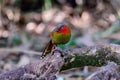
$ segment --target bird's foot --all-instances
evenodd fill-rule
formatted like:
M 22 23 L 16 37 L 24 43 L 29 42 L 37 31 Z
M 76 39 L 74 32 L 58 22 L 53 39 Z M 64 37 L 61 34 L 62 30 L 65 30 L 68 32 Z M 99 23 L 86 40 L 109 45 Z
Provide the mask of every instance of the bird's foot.
M 41 54 L 40 59 L 42 59 L 46 56 L 44 55 L 42 55 Z
M 64 51 L 61 49 L 57 47 L 56 48 L 52 50 L 52 54 L 53 56 L 55 52 L 59 52 L 62 58 L 63 56 L 64 58 Z

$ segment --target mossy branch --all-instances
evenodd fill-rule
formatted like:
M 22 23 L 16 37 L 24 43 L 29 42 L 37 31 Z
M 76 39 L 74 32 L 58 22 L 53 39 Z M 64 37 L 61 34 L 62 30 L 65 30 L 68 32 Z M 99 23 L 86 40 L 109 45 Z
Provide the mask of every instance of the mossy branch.
M 60 72 L 60 70 L 65 70 L 67 69 L 81 67 L 89 65 L 92 66 L 102 66 L 107 64 L 109 62 L 107 61 L 112 61 L 116 63 L 117 66 L 120 65 L 120 47 L 119 45 L 111 44 L 101 44 L 103 45 L 98 45 L 90 47 L 80 48 L 78 48 L 64 52 L 62 52 L 58 50 L 53 51 L 51 54 L 47 55 L 44 59 L 40 59 L 39 61 L 35 61 L 31 63 L 19 68 L 15 70 L 9 71 L 5 73 L 0 74 L 0 80 L 55 80 L 56 78 L 56 74 Z M 59 54 L 64 54 L 64 57 L 63 57 Z
M 70 51 L 67 52 L 67 56 L 65 60 L 65 64 L 63 65 L 62 70 L 66 70 L 67 69 L 80 67 L 87 66 L 99 66 L 99 67 L 107 64 L 109 60 L 110 61 L 113 61 L 119 65 L 120 65 L 120 47 L 119 45 L 111 44 L 101 44 L 103 45 L 98 45 L 89 47 L 74 49 Z

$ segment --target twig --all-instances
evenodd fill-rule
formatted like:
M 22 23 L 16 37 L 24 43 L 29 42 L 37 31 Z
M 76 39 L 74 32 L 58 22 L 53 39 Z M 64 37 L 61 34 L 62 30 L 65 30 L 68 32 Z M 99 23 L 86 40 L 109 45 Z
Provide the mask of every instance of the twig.
M 43 52 L 38 52 L 30 50 L 24 50 L 16 48 L 0 48 L 0 52 L 4 52 L 15 53 L 23 53 L 33 55 L 41 55 L 42 53 Z

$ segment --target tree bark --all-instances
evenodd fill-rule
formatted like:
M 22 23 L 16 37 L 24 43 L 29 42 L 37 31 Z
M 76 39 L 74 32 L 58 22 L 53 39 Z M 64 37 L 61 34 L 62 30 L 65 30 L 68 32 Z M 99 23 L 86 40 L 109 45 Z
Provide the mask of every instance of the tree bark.
M 45 57 L 45 58 L 38 61 L 33 62 L 26 65 L 17 69 L 10 71 L 9 71 L 5 73 L 0 74 L 0 80 L 54 80 L 56 79 L 56 75 L 60 70 L 64 62 L 64 60 L 57 51 L 56 53 L 55 51 L 55 54 L 51 56 L 49 55 Z
M 118 71 L 118 67 L 116 63 L 112 62 L 109 62 L 107 66 L 101 68 L 101 70 L 97 71 L 87 78 L 86 80 L 120 80 L 120 76 Z

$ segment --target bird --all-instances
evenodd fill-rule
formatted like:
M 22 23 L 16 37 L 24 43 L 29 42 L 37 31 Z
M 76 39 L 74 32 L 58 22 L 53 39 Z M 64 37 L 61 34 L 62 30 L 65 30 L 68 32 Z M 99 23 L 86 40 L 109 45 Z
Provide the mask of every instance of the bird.
M 61 45 L 62 44 L 63 45 L 69 42 L 71 37 L 71 30 L 69 26 L 65 24 L 61 23 L 59 24 L 58 24 L 54 30 L 50 33 L 50 40 L 46 46 L 42 54 L 42 57 L 44 57 L 48 54 L 52 52 L 52 50 L 54 50 L 57 45 Z

